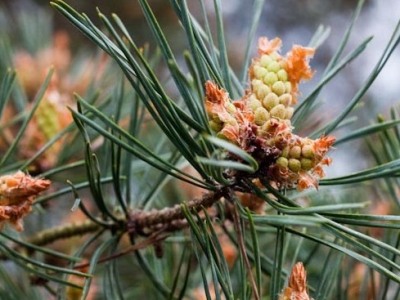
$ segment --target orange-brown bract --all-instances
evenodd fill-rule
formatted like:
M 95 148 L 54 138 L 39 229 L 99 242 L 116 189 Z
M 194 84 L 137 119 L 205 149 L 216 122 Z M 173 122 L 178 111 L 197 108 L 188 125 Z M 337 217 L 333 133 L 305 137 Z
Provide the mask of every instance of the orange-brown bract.
M 31 207 L 36 196 L 43 191 L 49 188 L 50 184 L 49 180 L 34 178 L 20 171 L 19 171 L 11 175 L 5 175 L 0 177 L 0 228 L 7 222 L 14 226 L 19 231 L 23 230 L 22 218 L 26 216 L 31 211 Z
M 283 291 L 278 300 L 311 300 L 307 292 L 306 286 L 307 286 L 306 272 L 304 267 L 302 263 L 300 261 L 294 265 L 289 279 L 288 286 Z

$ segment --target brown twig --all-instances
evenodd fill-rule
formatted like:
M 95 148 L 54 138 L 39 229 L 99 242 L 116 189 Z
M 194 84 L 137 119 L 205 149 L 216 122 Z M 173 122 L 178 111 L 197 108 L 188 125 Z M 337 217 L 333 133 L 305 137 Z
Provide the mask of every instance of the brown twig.
M 188 225 L 185 219 L 181 205 L 174 205 L 176 206 L 165 208 L 158 210 L 146 211 L 136 210 L 130 213 L 130 220 L 125 220 L 126 226 L 117 225 L 119 229 L 125 230 L 129 233 L 149 236 L 151 237 L 160 232 L 169 232 L 182 229 Z M 28 238 L 26 242 L 38 246 L 42 246 L 53 243 L 55 241 L 98 231 L 102 226 L 90 220 L 85 220 L 87 221 L 68 224 L 44 230 Z M 228 193 L 228 188 L 221 188 L 216 191 L 207 193 L 201 197 L 193 199 L 187 202 L 186 206 L 191 211 L 198 211 L 205 207 L 209 207 L 218 201 L 222 197 Z M 141 247 L 142 244 L 148 246 L 155 243 L 148 243 L 153 239 L 149 238 L 146 241 L 134 246 L 130 251 L 135 250 L 135 247 Z M 153 240 L 155 242 L 162 240 L 159 237 Z M 16 249 L 25 248 L 21 245 L 18 245 Z M 0 259 L 8 259 L 5 257 L 0 257 Z
M 188 222 L 183 219 L 183 213 L 180 205 L 178 210 L 178 205 L 171 208 L 152 212 L 147 212 L 147 214 L 140 214 L 141 218 L 151 216 L 151 218 L 146 220 L 145 219 L 141 219 L 141 231 L 145 228 L 152 229 L 152 231 L 148 238 L 137 243 L 115 254 L 99 259 L 98 263 L 103 263 L 123 256 L 138 250 L 140 250 L 163 241 L 169 236 L 168 232 L 178 230 L 188 226 Z M 192 211 L 194 210 L 198 211 L 204 208 L 203 204 L 209 206 L 221 198 L 216 195 L 211 195 L 211 193 L 205 197 L 189 201 L 188 206 Z M 84 263 L 74 266 L 74 269 L 85 269 L 90 263 Z M 155 215 L 163 216 L 164 224 L 153 219 Z M 145 213 L 143 212 L 134 212 L 137 213 Z M 156 213 L 153 215 L 150 213 Z
M 65 239 L 97 231 L 102 228 L 100 225 L 95 223 L 90 220 L 86 220 L 82 222 L 77 222 L 65 225 L 55 227 L 45 230 L 41 231 L 28 239 L 27 242 L 33 244 L 37 246 L 41 246 L 46 245 L 61 239 Z
M 145 211 L 135 210 L 130 215 L 130 219 L 127 224 L 128 230 L 131 234 L 138 233 L 144 233 L 147 228 L 152 232 L 160 226 L 171 226 L 174 228 L 176 223 L 178 223 L 185 218 L 183 212 L 182 205 L 178 204 L 175 206 L 159 210 Z M 197 212 L 204 208 L 209 207 L 220 199 L 228 194 L 229 188 L 222 188 L 216 191 L 207 193 L 200 198 L 192 199 L 185 204 L 189 211 Z
M 44 246 L 52 243 L 56 241 L 82 235 L 89 233 L 95 232 L 101 229 L 103 227 L 89 220 L 81 222 L 76 222 L 65 225 L 55 227 L 41 231 L 28 238 L 25 242 L 36 246 Z M 29 245 L 18 244 L 13 248 L 18 251 L 22 249 L 34 250 L 31 248 L 29 248 Z M 8 257 L 0 253 L 0 260 L 7 260 Z

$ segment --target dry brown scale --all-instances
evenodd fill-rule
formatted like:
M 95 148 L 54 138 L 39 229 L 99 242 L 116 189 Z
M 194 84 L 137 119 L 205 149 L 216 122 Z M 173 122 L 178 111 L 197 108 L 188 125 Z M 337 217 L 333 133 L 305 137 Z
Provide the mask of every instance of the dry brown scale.
M 26 216 L 31 211 L 31 207 L 36 196 L 43 191 L 49 188 L 51 181 L 33 177 L 20 171 L 13 174 L 1 176 L 0 179 L 0 227 L 3 227 L 5 223 L 9 223 L 15 227 L 19 231 L 23 230 L 22 218 Z

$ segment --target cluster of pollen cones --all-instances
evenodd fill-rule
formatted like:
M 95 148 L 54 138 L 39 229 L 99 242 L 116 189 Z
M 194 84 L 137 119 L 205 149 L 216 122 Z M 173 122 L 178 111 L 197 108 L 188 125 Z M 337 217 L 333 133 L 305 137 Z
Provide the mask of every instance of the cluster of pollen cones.
M 250 85 L 242 99 L 232 101 L 226 91 L 211 81 L 206 82 L 205 87 L 206 91 L 205 104 L 211 129 L 215 131 L 218 136 L 235 144 L 253 156 L 259 163 L 258 175 L 263 177 L 280 188 L 284 188 L 296 186 L 300 190 L 318 186 L 318 180 L 325 175 L 322 166 L 330 164 L 331 160 L 326 154 L 336 139 L 331 136 L 323 136 L 315 140 L 294 134 L 291 122 L 298 96 L 298 86 L 301 80 L 311 79 L 313 73 L 308 64 L 308 58 L 313 55 L 314 49 L 295 45 L 285 57 L 280 54 L 281 39 L 276 38 L 270 41 L 266 38 L 260 38 L 258 48 L 258 55 L 253 60 L 249 70 Z

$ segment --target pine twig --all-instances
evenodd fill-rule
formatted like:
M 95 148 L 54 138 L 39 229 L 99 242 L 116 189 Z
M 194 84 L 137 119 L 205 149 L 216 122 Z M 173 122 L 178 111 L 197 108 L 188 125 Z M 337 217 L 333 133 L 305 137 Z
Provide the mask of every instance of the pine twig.
M 136 233 L 143 234 L 147 228 L 151 231 L 157 230 L 160 226 L 165 227 L 171 226 L 174 228 L 181 221 L 185 218 L 183 213 L 182 204 L 177 204 L 175 206 L 158 210 L 145 211 L 135 210 L 130 215 L 130 219 L 127 224 L 128 231 L 132 234 Z M 206 208 L 217 202 L 222 197 L 228 194 L 229 188 L 223 187 L 215 191 L 204 194 L 202 197 L 189 200 L 186 205 L 189 211 L 197 212 L 204 208 Z
M 86 220 L 82 222 L 76 222 L 65 225 L 55 227 L 45 230 L 39 232 L 31 237 L 27 241 L 28 243 L 33 244 L 37 246 L 43 246 L 51 243 L 61 239 L 65 239 L 97 231 L 102 228 L 100 225 L 90 220 Z
M 118 228 L 121 228 L 131 234 L 136 234 L 150 236 L 158 232 L 175 231 L 187 226 L 187 223 L 184 219 L 184 215 L 182 211 L 182 205 L 177 205 L 159 210 L 146 211 L 136 210 L 130 213 L 130 219 L 126 220 L 121 220 L 126 226 L 121 226 L 121 224 L 116 224 Z M 90 220 L 86 220 L 82 222 L 76 222 L 47 229 L 39 232 L 26 240 L 27 243 L 38 246 L 44 246 L 52 243 L 58 240 L 65 239 L 90 233 L 95 232 L 101 229 L 101 225 Z M 190 211 L 199 211 L 203 208 L 209 207 L 218 201 L 222 197 L 228 193 L 228 188 L 221 188 L 216 191 L 205 194 L 201 197 L 188 201 L 187 206 Z M 19 245 L 15 248 L 20 249 L 25 246 Z M 5 257 L 1 257 L 0 259 L 6 259 Z

